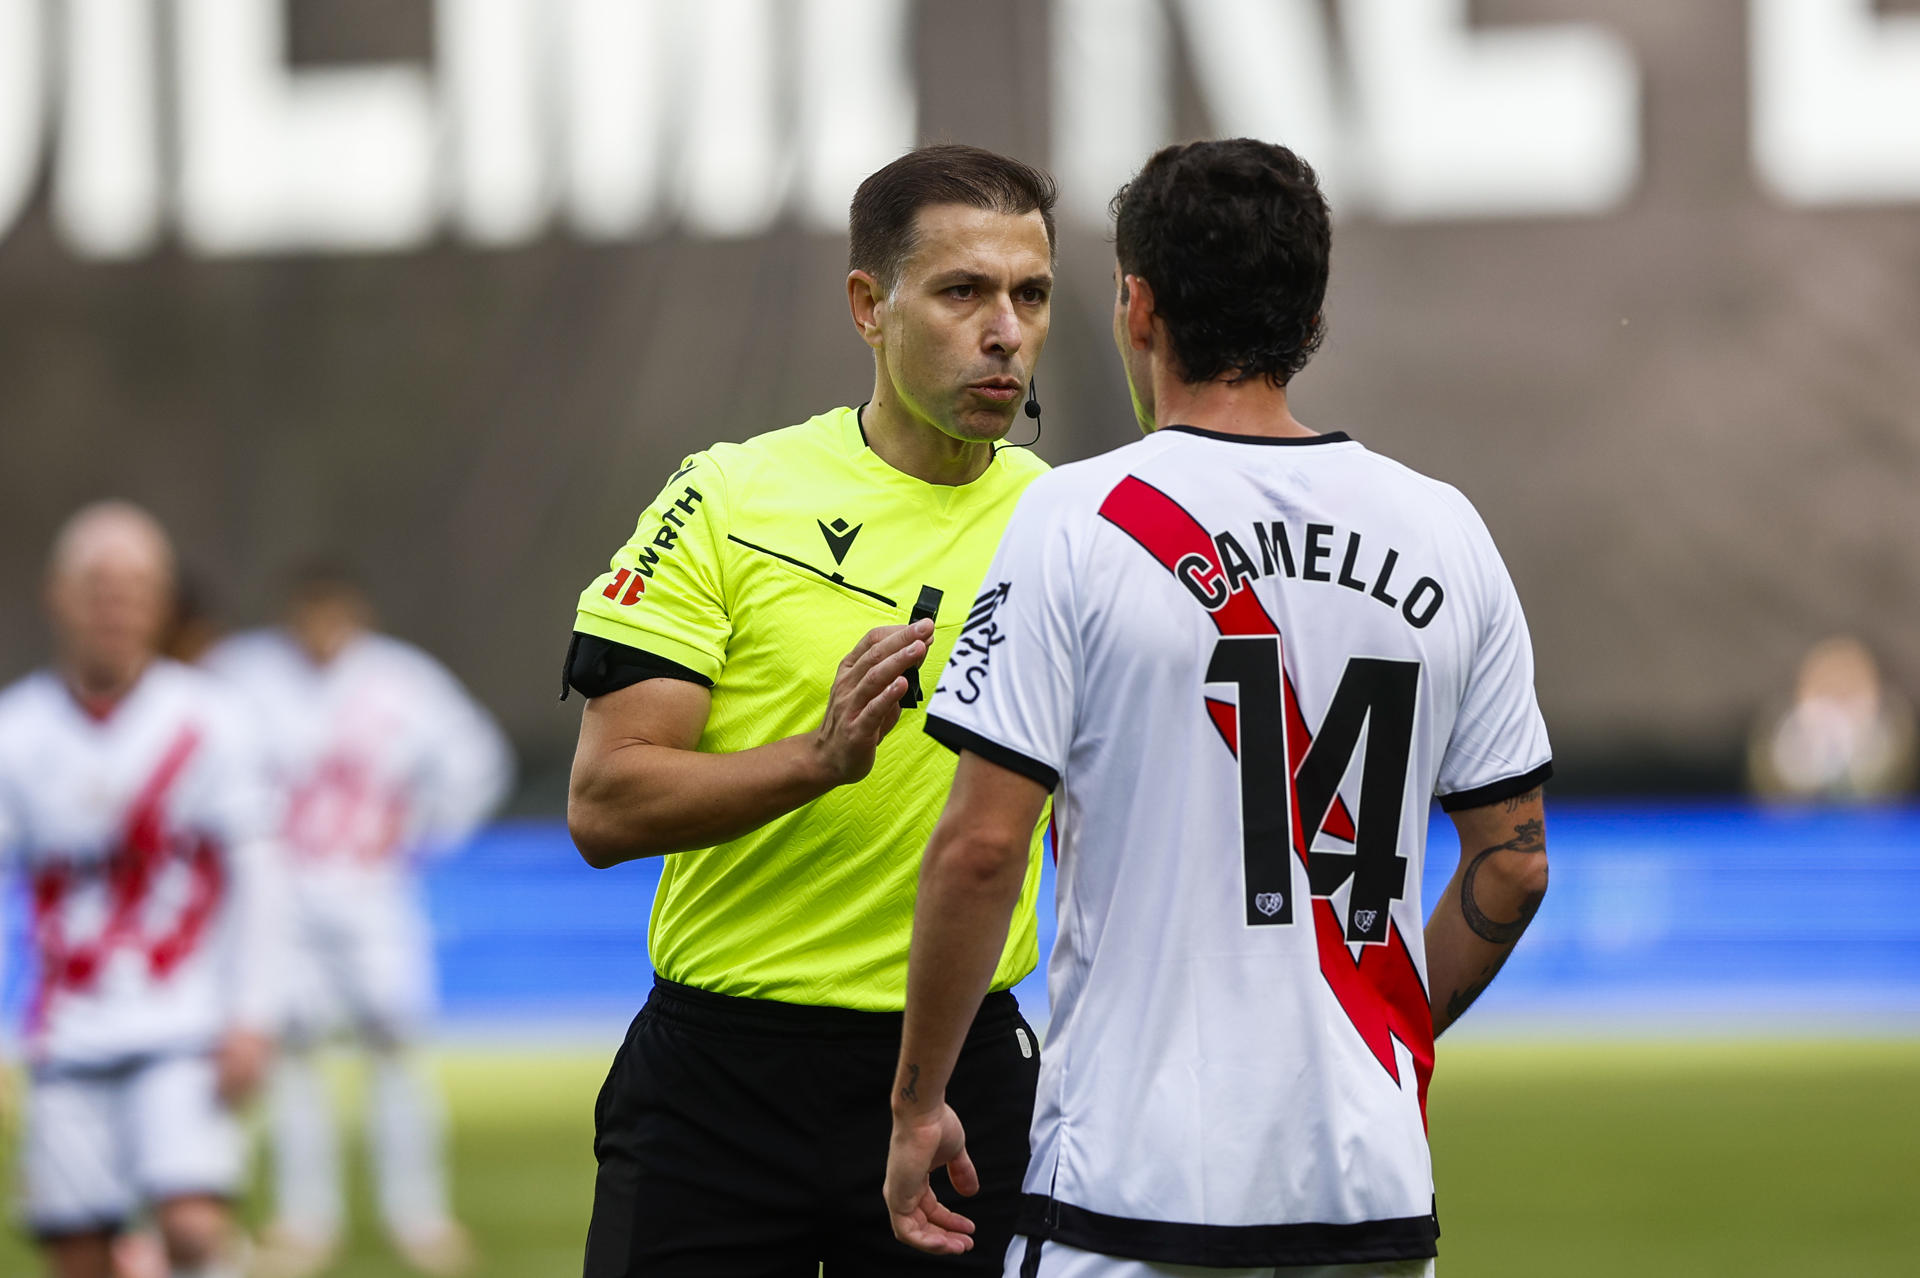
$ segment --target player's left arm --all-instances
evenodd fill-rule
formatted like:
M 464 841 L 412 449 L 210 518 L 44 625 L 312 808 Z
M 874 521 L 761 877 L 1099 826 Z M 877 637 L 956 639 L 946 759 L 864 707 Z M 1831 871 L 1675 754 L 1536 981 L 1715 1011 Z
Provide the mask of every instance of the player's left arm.
M 1532 643 L 1517 590 L 1478 512 L 1458 493 L 1447 489 L 1468 539 L 1468 562 L 1478 569 L 1460 593 L 1476 624 L 1458 708 L 1437 779 L 1437 798 L 1456 824 L 1461 852 L 1458 867 L 1425 930 L 1431 1013 L 1436 1036 L 1458 1019 L 1495 977 L 1543 902 L 1548 877 L 1542 784 L 1552 777 L 1551 748 L 1536 694 Z
M 1533 918 L 1546 894 L 1548 882 L 1543 793 L 1539 787 L 1496 803 L 1450 813 L 1460 838 L 1461 856 L 1455 872 L 1426 927 L 1425 938 L 1433 1026 L 1436 1037 L 1458 1019 L 1494 979 Z
M 930 1186 L 930 1170 L 945 1166 L 957 1191 L 971 1196 L 979 1187 L 959 1119 L 945 1101 L 945 1091 L 970 1026 L 993 979 L 1026 874 L 1033 833 L 1050 792 L 1041 783 L 969 751 L 962 752 L 950 796 L 923 857 L 912 937 L 902 1048 L 892 1097 L 893 1127 L 884 1190 L 895 1235 L 915 1248 L 952 1255 L 971 1249 L 973 1222 L 940 1204 Z

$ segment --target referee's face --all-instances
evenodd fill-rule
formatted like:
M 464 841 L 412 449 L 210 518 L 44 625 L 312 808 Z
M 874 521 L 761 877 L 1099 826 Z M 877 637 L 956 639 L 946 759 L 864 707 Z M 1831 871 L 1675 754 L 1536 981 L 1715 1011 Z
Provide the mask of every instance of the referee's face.
M 901 406 L 913 417 L 960 441 L 996 441 L 1008 433 L 1022 405 L 1048 331 L 1052 277 L 1050 245 L 1040 212 L 1015 215 L 943 203 L 922 208 L 917 214 L 915 246 L 892 290 L 876 310 L 879 332 L 875 345 Z

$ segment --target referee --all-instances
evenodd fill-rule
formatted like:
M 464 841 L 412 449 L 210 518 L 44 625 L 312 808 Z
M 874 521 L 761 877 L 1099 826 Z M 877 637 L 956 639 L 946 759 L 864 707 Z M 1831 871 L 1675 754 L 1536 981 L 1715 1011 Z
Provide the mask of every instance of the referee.
M 889 1089 L 898 1050 L 919 859 L 953 779 L 955 757 L 919 730 L 891 732 L 903 715 L 918 720 L 955 645 L 990 659 L 993 602 L 974 596 L 1019 495 L 1046 467 L 1026 449 L 998 447 L 1021 411 L 1049 325 L 1055 188 L 1046 173 L 979 148 L 945 144 L 915 150 L 868 177 L 851 203 L 848 298 L 855 327 L 875 355 L 870 401 L 689 457 L 641 517 L 632 538 L 581 596 L 565 681 L 587 697 L 572 773 L 567 819 L 580 853 L 595 868 L 666 853 L 648 936 L 657 982 L 617 1055 L 595 1109 L 597 1177 L 585 1277 L 793 1278 L 1001 1272 L 1025 1167 L 1039 1046 L 1008 991 L 1035 966 L 1038 856 L 1030 857 L 1016 918 L 947 1093 L 964 1106 L 978 1169 L 974 1247 L 961 1257 L 927 1257 L 894 1240 L 881 1194 L 890 1111 L 876 1099 Z

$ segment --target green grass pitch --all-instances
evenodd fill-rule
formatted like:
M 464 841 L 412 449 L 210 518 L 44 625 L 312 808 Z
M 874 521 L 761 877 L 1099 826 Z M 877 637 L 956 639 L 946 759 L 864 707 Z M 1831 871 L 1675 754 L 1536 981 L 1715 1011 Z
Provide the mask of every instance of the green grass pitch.
M 1430 1110 L 1443 1232 L 1440 1272 L 1470 1278 L 1695 1275 L 1846 1275 L 1850 1278 L 1920 1274 L 1920 1040 L 1843 1042 L 1443 1043 Z M 590 1111 L 606 1060 L 577 1053 L 461 1051 L 437 1059 L 450 1099 L 457 1203 L 484 1251 L 487 1278 L 569 1278 L 577 1273 L 591 1186 Z M 364 1179 L 355 1178 L 356 1227 L 339 1278 L 397 1278 L 404 1273 L 369 1227 Z M 23 1238 L 0 1236 L 0 1275 L 38 1273 Z M 11 1139 L 0 1176 L 11 1188 Z

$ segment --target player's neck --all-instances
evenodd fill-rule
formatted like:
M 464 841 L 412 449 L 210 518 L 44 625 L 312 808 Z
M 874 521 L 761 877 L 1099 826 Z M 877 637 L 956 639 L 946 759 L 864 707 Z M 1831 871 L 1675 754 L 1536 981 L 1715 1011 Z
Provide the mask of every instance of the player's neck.
M 991 441 L 964 441 L 955 438 L 909 413 L 895 398 L 890 386 L 877 385 L 873 398 L 861 411 L 861 428 L 869 448 L 892 468 L 931 484 L 955 486 L 967 484 L 980 477 L 992 463 L 993 449 Z
M 145 659 L 130 667 L 88 662 L 70 657 L 60 664 L 60 674 L 70 694 L 86 713 L 96 719 L 105 719 L 138 683 L 151 660 Z
M 1157 367 L 1154 371 L 1154 413 L 1156 428 L 1172 425 L 1185 425 L 1216 433 L 1262 437 L 1309 437 L 1318 434 L 1301 424 L 1290 412 L 1287 391 L 1263 376 L 1236 382 L 1218 380 L 1190 384 Z

